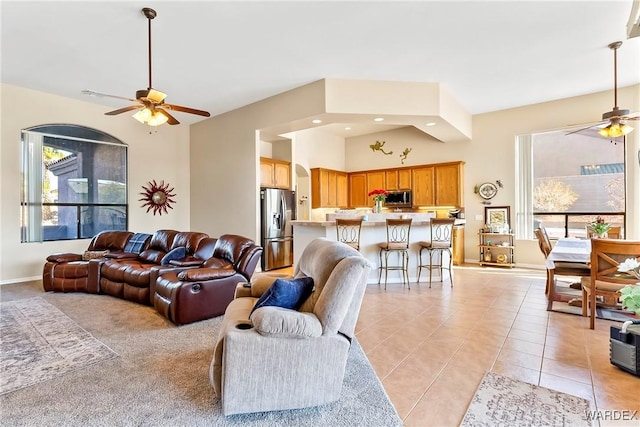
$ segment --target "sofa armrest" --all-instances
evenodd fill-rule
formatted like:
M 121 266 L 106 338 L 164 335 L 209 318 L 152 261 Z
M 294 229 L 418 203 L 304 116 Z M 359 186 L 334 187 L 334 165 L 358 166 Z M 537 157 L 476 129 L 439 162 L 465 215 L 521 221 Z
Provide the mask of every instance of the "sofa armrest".
M 273 273 L 265 272 L 263 273 L 258 273 L 254 274 L 251 280 L 251 294 L 246 296 L 250 296 L 258 298 L 274 283 L 276 279 L 292 279 L 293 277 L 289 275 L 282 273 Z
M 251 291 L 251 285 L 246 282 L 241 282 L 236 285 L 236 287 L 234 295 L 234 299 L 236 299 L 246 297 L 250 297 L 252 296 Z
M 117 251 L 115 252 L 110 252 L 104 256 L 106 257 L 106 258 L 119 260 L 124 259 L 137 259 L 138 255 L 139 254 L 126 252 Z
M 189 281 L 203 281 L 219 279 L 229 277 L 238 273 L 230 268 L 221 269 L 215 268 L 195 268 L 193 269 L 188 269 L 181 271 L 178 275 L 178 280 Z
M 169 261 L 169 265 L 179 267 L 196 267 L 200 266 L 204 263 L 203 259 L 196 258 L 194 257 L 189 257 L 191 258 L 187 258 L 180 260 L 173 260 Z
M 69 253 L 56 253 L 58 254 L 53 254 L 47 257 L 47 261 L 52 262 L 59 263 L 63 263 L 77 261 L 82 261 L 83 258 L 81 254 Z
M 257 332 L 263 336 L 287 338 L 299 338 L 320 337 L 322 334 L 322 326 L 319 320 L 313 313 L 303 312 L 272 306 L 267 306 L 256 309 L 250 316 L 252 324 Z

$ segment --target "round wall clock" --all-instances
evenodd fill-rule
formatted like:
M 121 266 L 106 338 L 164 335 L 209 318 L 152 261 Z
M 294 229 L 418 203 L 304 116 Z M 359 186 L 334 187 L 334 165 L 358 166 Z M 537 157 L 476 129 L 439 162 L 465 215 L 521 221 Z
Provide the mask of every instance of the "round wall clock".
M 479 188 L 478 189 L 478 195 L 485 200 L 489 200 L 496 196 L 498 190 L 496 185 L 490 182 L 486 182 L 486 183 L 481 184 Z

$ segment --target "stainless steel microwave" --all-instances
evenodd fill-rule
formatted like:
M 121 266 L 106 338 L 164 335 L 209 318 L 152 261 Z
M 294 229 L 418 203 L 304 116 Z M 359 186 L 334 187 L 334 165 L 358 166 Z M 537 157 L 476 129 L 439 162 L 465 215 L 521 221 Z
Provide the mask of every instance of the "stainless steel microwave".
M 412 206 L 412 190 L 392 190 L 394 191 L 389 191 L 384 204 L 386 207 L 401 208 L 406 208 Z

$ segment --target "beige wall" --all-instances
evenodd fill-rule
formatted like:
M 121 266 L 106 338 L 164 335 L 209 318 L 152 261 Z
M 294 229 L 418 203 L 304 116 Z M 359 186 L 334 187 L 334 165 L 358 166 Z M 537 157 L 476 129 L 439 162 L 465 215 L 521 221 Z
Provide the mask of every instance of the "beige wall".
M 123 140 L 129 146 L 130 230 L 151 232 L 160 228 L 190 229 L 206 232 L 214 236 L 226 233 L 236 233 L 259 239 L 259 156 L 261 144 L 258 130 L 292 121 L 302 121 L 325 110 L 324 81 L 319 81 L 291 91 L 200 122 L 191 126 L 162 126 L 153 134 L 127 115 L 108 117 L 103 115 L 107 107 L 2 84 L 1 172 L 0 222 L 2 235 L 0 247 L 0 284 L 39 276 L 45 257 L 54 252 L 83 251 L 88 241 L 76 241 L 21 244 L 19 233 L 19 144 L 20 129 L 46 123 L 72 123 L 96 128 Z M 312 145 L 296 147 L 296 135 L 292 136 L 292 161 L 310 167 L 327 167 L 338 169 L 344 157 L 344 169 L 348 171 L 402 166 L 398 154 L 405 148 L 412 148 L 405 165 L 462 160 L 466 162 L 464 188 L 467 223 L 465 251 L 467 260 L 477 259 L 476 232 L 483 222 L 474 216 L 484 216 L 484 206 L 473 192 L 474 184 L 501 179 L 505 186 L 493 200 L 493 206 L 510 205 L 515 216 L 515 172 L 514 143 L 515 135 L 560 128 L 576 123 L 591 122 L 611 105 L 611 90 L 605 92 L 473 116 L 473 141 L 442 143 L 435 141 L 416 130 L 404 129 L 348 139 L 341 157 L 339 140 L 316 134 L 300 140 Z M 628 238 L 640 239 L 640 170 L 636 153 L 640 148 L 640 122 L 631 122 L 637 130 L 630 134 L 627 157 L 629 168 L 627 174 Z M 141 185 L 152 179 L 168 181 L 175 186 L 177 203 L 168 215 L 156 216 L 145 214 L 138 201 Z M 516 262 L 525 265 L 541 265 L 542 261 L 536 243 L 532 241 L 517 241 Z M 619 89 L 619 104 L 634 111 L 640 110 L 640 85 Z M 377 140 L 386 140 L 385 148 L 393 148 L 394 156 L 385 156 L 368 148 Z M 328 155 L 321 140 L 329 142 L 336 155 L 333 159 L 317 157 L 319 152 Z
M 611 103 L 611 90 L 599 93 L 473 116 L 473 138 L 471 142 L 440 143 L 417 131 L 404 128 L 377 134 L 372 134 L 348 139 L 346 146 L 346 170 L 351 171 L 405 166 L 461 160 L 466 162 L 464 190 L 467 225 L 465 232 L 465 256 L 468 261 L 477 260 L 477 232 L 484 220 L 475 220 L 477 214 L 484 219 L 484 208 L 479 197 L 473 193 L 474 185 L 489 181 L 501 180 L 504 186 L 492 201 L 492 206 L 511 206 L 511 222 L 514 225 L 516 184 L 515 177 L 515 135 L 563 128 L 571 124 L 590 122 L 598 119 Z M 637 158 L 640 147 L 640 122 L 634 121 L 629 123 L 637 129 L 628 136 L 627 157 L 627 226 L 629 239 L 640 239 L 640 169 Z M 542 266 L 542 258 L 535 240 L 517 241 L 516 260 L 520 265 Z M 618 104 L 633 111 L 640 111 L 640 85 L 620 89 Z M 393 155 L 386 156 L 369 148 L 377 140 L 386 141 L 384 148 L 393 151 Z M 402 166 L 398 155 L 406 146 L 413 149 Z M 602 144 L 611 143 L 603 139 Z
M 86 102 L 13 86 L 1 84 L 1 124 L 0 159 L 1 163 L 0 178 L 2 193 L 0 200 L 0 284 L 40 277 L 44 260 L 49 254 L 57 252 L 83 252 L 86 248 L 89 240 L 82 240 L 36 243 L 20 243 L 20 133 L 22 129 L 42 124 L 67 123 L 91 127 L 112 135 L 128 145 L 129 179 L 129 230 L 143 232 L 152 232 L 163 227 L 187 231 L 190 227 L 189 135 L 187 126 L 162 126 L 149 135 L 149 129 L 136 121 L 128 114 L 111 117 L 103 114 L 111 108 Z M 139 202 L 141 186 L 152 180 L 164 180 L 174 186 L 176 195 L 174 209 L 161 216 L 146 213 Z

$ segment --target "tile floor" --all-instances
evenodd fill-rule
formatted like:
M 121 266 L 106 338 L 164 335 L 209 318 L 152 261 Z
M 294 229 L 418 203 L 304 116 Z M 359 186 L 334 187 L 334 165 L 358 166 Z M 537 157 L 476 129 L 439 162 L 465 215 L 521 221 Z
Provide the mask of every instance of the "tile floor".
M 630 422 L 600 421 L 600 425 L 640 425 L 640 379 L 617 368 L 609 363 L 609 325 L 620 323 L 597 320 L 595 331 L 588 328 L 588 318 L 546 311 L 545 271 L 468 267 L 454 268 L 454 288 L 448 282 L 434 282 L 430 290 L 427 283 L 411 284 L 411 291 L 401 284 L 388 284 L 386 292 L 383 286 L 368 285 L 357 326 L 356 335 L 406 426 L 458 426 L 485 372 L 492 371 L 524 381 L 586 398 L 591 402 L 592 410 L 619 410 L 638 411 L 637 419 Z

